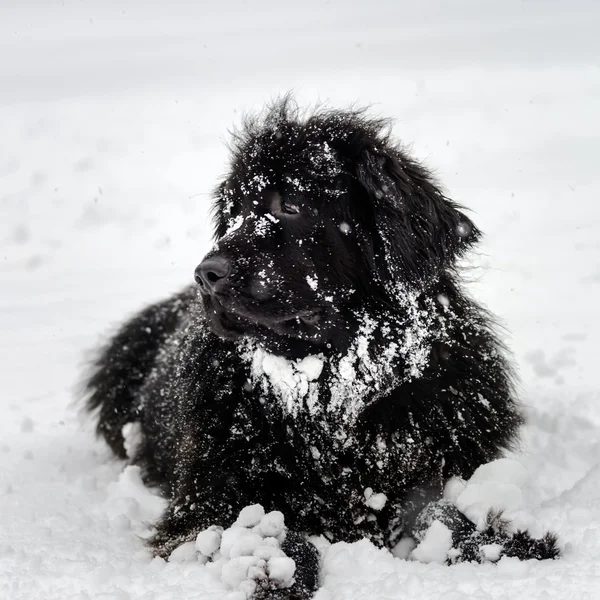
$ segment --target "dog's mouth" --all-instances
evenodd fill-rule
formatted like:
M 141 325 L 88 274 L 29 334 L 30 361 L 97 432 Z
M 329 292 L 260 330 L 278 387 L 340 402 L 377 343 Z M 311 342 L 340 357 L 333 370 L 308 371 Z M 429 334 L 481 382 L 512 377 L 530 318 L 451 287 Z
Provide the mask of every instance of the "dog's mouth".
M 210 322 L 214 332 L 223 337 L 232 338 L 242 337 L 247 329 L 247 327 L 243 320 L 236 315 L 225 311 L 215 311 L 213 313 L 213 317 Z
M 321 337 L 320 326 L 324 319 L 324 313 L 321 308 L 290 311 L 290 313 L 278 315 L 265 314 L 255 310 L 250 310 L 241 304 L 234 304 L 229 301 L 213 296 L 209 298 L 205 297 L 205 307 L 209 320 L 209 324 L 214 333 L 224 338 L 235 339 L 247 335 L 256 334 L 257 330 L 264 329 L 270 330 L 280 335 L 312 340 L 317 343 Z

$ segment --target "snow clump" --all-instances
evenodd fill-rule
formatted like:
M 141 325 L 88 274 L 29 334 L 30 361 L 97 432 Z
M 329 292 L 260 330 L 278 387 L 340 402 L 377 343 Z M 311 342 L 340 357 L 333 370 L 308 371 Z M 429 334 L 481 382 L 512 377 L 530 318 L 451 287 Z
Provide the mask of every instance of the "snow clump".
M 487 517 L 490 511 L 501 512 L 507 520 L 520 526 L 529 529 L 530 522 L 524 523 L 525 516 L 520 509 L 523 501 L 522 488 L 527 479 L 527 472 L 521 463 L 513 459 L 503 458 L 481 465 L 467 482 L 463 482 L 462 489 L 459 490 L 460 482 L 447 485 L 445 494 L 456 496 L 454 498 L 448 497 L 465 516 L 481 531 L 486 527 Z
M 423 539 L 412 552 L 411 558 L 420 562 L 428 563 L 432 562 L 444 564 L 452 547 L 452 533 L 448 528 L 438 520 L 434 520 L 427 530 Z
M 188 542 L 180 546 L 172 552 L 169 560 L 173 562 L 184 562 L 197 561 L 206 565 L 220 581 L 232 592 L 231 597 L 246 599 L 251 598 L 258 587 L 275 589 L 288 588 L 293 585 L 296 566 L 294 560 L 286 555 L 281 546 L 286 536 L 286 530 L 283 514 L 277 511 L 266 513 L 261 505 L 255 504 L 242 509 L 233 525 L 226 529 L 216 526 L 212 526 L 200 532 L 194 542 Z
M 379 511 L 383 509 L 387 501 L 387 496 L 383 493 L 374 493 L 371 487 L 369 487 L 364 490 L 365 504 L 372 509 L 376 511 Z
M 128 458 L 133 459 L 143 440 L 142 439 L 141 424 L 138 422 L 129 422 L 122 426 L 122 433 L 124 441 L 123 444 Z

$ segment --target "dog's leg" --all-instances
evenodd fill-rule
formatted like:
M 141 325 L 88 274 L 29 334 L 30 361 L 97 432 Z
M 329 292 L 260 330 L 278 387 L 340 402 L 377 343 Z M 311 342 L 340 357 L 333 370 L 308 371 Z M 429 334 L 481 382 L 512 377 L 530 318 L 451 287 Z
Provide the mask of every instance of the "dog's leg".
M 227 496 L 216 490 L 210 499 L 198 499 L 197 503 L 191 505 L 182 497 L 173 499 L 158 523 L 156 527 L 156 532 L 153 537 L 149 539 L 148 543 L 155 555 L 167 559 L 174 549 L 186 542 L 195 540 L 198 533 L 214 525 L 227 529 L 235 520 L 240 509 L 235 510 L 227 500 Z
M 450 502 L 441 500 L 429 504 L 422 510 L 415 522 L 411 535 L 418 541 L 422 540 L 431 524 L 437 520 L 451 531 L 453 548 L 448 563 L 471 561 L 480 562 L 497 560 L 502 556 L 516 557 L 522 560 L 533 559 L 555 559 L 560 553 L 557 543 L 557 536 L 549 532 L 539 539 L 533 537 L 526 531 L 509 532 L 509 522 L 503 519 L 501 514 L 490 512 L 484 527 L 481 531 Z

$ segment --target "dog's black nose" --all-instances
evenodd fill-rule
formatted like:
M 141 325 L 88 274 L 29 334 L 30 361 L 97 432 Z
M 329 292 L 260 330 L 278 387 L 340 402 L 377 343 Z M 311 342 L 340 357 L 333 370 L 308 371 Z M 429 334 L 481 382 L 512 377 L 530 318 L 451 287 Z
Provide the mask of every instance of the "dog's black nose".
M 230 260 L 222 256 L 214 256 L 202 261 L 195 271 L 195 279 L 203 292 L 208 293 L 212 293 L 226 280 L 231 268 Z

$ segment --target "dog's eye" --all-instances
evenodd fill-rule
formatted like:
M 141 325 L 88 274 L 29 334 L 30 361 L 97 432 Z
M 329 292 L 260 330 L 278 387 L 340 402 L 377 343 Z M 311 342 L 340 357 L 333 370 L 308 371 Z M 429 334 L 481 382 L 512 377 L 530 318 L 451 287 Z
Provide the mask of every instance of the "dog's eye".
M 281 203 L 281 212 L 292 215 L 300 213 L 300 206 L 297 204 L 289 201 L 283 200 Z
M 297 198 L 293 197 L 284 198 L 278 193 L 276 192 L 272 194 L 269 200 L 269 204 L 270 212 L 275 215 L 288 215 L 293 216 L 301 214 L 301 203 Z

